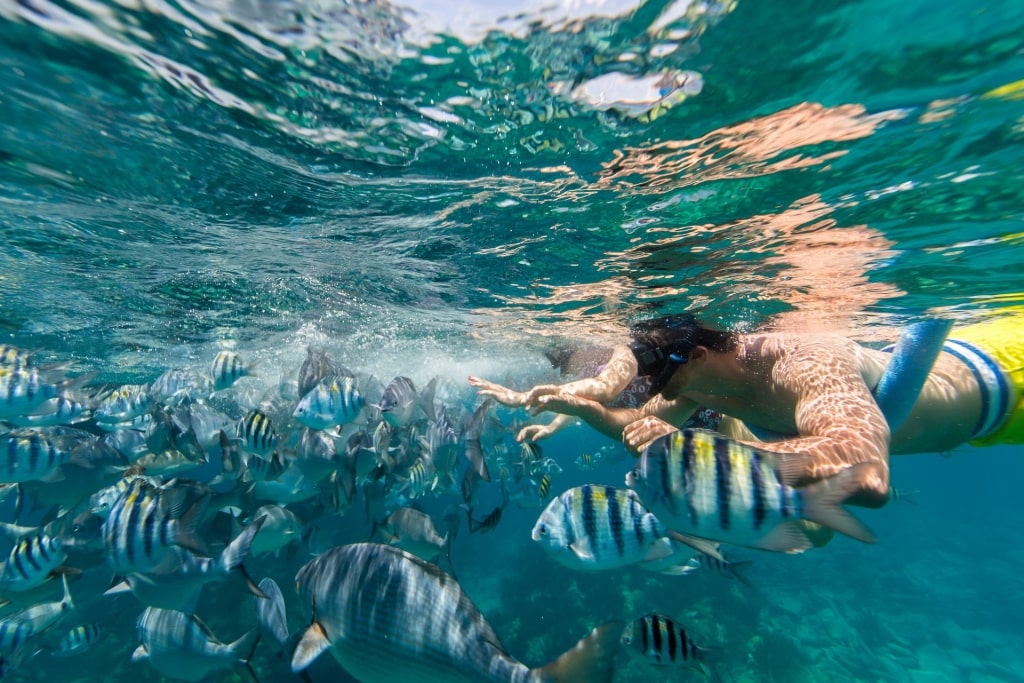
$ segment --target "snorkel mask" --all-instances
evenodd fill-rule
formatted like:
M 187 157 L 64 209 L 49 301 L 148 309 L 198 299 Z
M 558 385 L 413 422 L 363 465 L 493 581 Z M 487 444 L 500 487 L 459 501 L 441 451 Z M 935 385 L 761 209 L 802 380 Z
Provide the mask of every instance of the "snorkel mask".
M 660 393 L 673 375 L 678 367 L 687 363 L 689 352 L 693 349 L 692 345 L 681 343 L 676 343 L 667 348 L 659 346 L 650 341 L 633 341 L 629 346 L 637 361 L 637 376 L 651 376 L 651 382 L 648 392 L 648 397 L 652 397 Z

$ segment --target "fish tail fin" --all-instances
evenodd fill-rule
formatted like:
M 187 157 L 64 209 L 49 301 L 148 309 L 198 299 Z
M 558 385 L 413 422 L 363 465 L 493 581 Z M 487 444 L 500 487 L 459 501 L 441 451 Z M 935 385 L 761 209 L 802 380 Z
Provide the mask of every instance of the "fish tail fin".
M 243 672 L 243 677 L 252 683 L 259 683 L 259 680 L 251 666 L 251 661 L 254 655 L 261 636 L 259 627 L 252 629 L 230 644 L 229 648 L 235 657 Z
M 175 542 L 178 546 L 194 552 L 202 556 L 209 557 L 210 553 L 206 544 L 197 534 L 199 526 L 208 504 L 208 499 L 204 497 L 195 502 L 178 520 L 178 527 Z
M 746 573 L 754 563 L 751 561 L 742 561 L 738 562 L 729 562 L 729 570 L 733 576 L 747 587 L 754 587 Z
M 433 423 L 436 419 L 436 412 L 434 404 L 434 400 L 437 382 L 437 376 L 432 378 L 419 396 L 421 405 L 428 419 Z
M 709 680 L 713 683 L 721 683 L 721 678 L 716 668 L 716 664 L 724 659 L 725 649 L 720 647 L 701 647 L 699 650 L 699 656 L 697 663 L 700 670 L 705 676 Z
M 76 609 L 70 592 L 67 573 L 62 574 L 63 595 L 60 605 L 63 611 L 72 611 Z
M 620 621 L 611 621 L 597 627 L 572 648 L 550 663 L 530 672 L 541 680 L 562 683 L 608 683 L 613 679 L 615 658 L 618 652 L 621 637 L 626 625 Z
M 875 467 L 870 463 L 860 463 L 847 468 L 835 475 L 802 488 L 803 506 L 803 517 L 807 519 L 866 543 L 875 543 L 877 539 L 863 524 L 841 506 L 845 501 L 860 490 L 860 484 L 864 472 Z
M 233 583 L 245 592 L 250 593 L 260 598 L 267 598 L 266 594 L 254 583 L 243 563 L 247 559 L 253 539 L 266 519 L 265 514 L 248 525 L 238 535 L 221 553 L 218 559 L 218 566 L 220 570 Z

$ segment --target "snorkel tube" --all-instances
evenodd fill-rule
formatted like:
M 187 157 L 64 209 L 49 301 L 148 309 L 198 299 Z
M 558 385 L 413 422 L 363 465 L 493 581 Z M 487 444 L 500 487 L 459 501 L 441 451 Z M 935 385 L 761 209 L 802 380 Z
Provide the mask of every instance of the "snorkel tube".
M 926 380 L 953 324 L 951 320 L 928 319 L 906 326 L 893 349 L 891 358 L 875 391 L 875 398 L 893 433 L 902 425 L 914 404 Z

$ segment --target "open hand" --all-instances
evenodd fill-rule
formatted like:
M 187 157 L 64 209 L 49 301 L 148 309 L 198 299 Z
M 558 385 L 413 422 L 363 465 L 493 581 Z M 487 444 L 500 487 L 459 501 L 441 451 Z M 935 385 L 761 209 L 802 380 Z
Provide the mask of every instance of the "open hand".
M 520 407 L 525 405 L 527 400 L 527 394 L 523 392 L 518 392 L 501 385 L 473 376 L 469 376 L 468 381 L 470 385 L 478 388 L 478 393 L 482 396 L 494 398 L 498 402 L 504 405 L 512 407 Z
M 626 426 L 623 432 L 623 442 L 629 450 L 638 454 L 655 440 L 667 434 L 678 431 L 678 428 L 656 417 L 647 416 Z

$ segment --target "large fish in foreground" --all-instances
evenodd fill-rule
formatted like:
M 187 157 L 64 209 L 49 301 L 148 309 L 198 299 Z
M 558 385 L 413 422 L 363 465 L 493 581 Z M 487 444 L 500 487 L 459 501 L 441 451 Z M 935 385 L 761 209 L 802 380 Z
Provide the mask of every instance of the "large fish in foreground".
M 396 683 L 414 680 L 418 683 L 551 682 L 597 683 L 611 680 L 624 623 L 611 621 L 595 629 L 577 645 L 547 666 L 531 669 L 506 653 L 497 635 L 455 580 L 436 566 L 399 549 L 371 542 L 331 548 L 304 566 L 295 578 L 302 605 L 314 618 L 296 648 L 292 661 L 292 671 L 303 671 L 328 648 L 346 671 L 363 683 Z
M 797 523 L 801 520 L 812 521 L 865 542 L 874 542 L 874 536 L 840 505 L 857 490 L 857 470 L 867 464 L 855 465 L 832 477 L 801 488 L 788 484 L 796 478 L 787 474 L 785 458 L 798 458 L 802 455 L 783 456 L 776 467 L 776 457 L 707 430 L 686 429 L 668 434 L 654 441 L 642 454 L 637 468 L 627 475 L 626 482 L 640 497 L 645 506 L 685 541 L 704 539 L 782 552 L 801 552 L 812 545 Z

